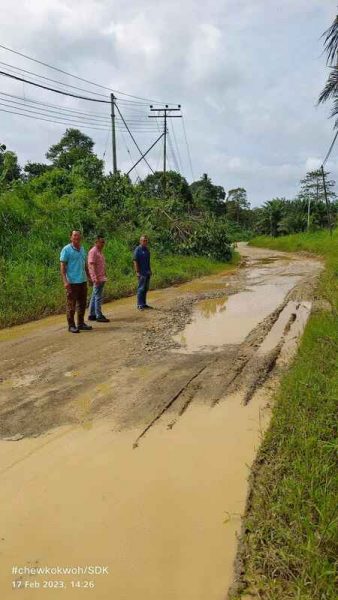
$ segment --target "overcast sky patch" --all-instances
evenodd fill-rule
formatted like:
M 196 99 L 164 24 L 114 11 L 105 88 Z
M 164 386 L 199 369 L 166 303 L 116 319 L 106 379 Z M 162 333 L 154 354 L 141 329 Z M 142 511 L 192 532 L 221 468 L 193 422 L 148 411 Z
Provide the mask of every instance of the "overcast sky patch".
M 189 182 L 207 172 L 214 182 L 227 190 L 239 186 L 246 187 L 251 205 L 258 205 L 274 197 L 293 198 L 306 171 L 319 167 L 333 138 L 333 122 L 328 119 L 330 107 L 316 107 L 318 96 L 327 76 L 321 36 L 335 18 L 336 3 L 329 0 L 240 0 L 172 1 L 86 0 L 24 0 L 19 6 L 9 0 L 3 0 L 0 30 L 0 43 L 73 73 L 115 89 L 139 96 L 182 104 L 192 162 L 191 170 L 181 119 L 175 119 L 170 125 L 169 168 L 175 168 L 175 158 Z M 16 152 L 22 165 L 27 161 L 43 161 L 46 150 L 62 136 L 65 126 L 0 112 L 0 141 Z M 79 110 L 98 111 L 109 118 L 109 107 L 85 104 L 0 77 L 0 91 Z M 54 72 L 0 49 L 0 61 L 95 91 L 100 90 Z M 139 155 L 127 133 L 118 132 L 118 167 L 126 172 Z M 110 135 L 108 131 L 82 130 L 94 139 L 97 155 L 106 160 L 107 170 L 111 169 Z M 134 132 L 139 144 L 144 150 L 157 138 L 155 123 L 152 132 Z M 162 168 L 162 147 L 158 144 L 148 157 L 154 169 Z M 147 166 L 139 166 L 133 177 L 147 175 Z M 336 160 L 329 163 L 333 178 L 338 179 Z M 130 116 L 132 111 L 121 102 L 121 111 Z M 148 107 L 137 108 L 146 116 Z

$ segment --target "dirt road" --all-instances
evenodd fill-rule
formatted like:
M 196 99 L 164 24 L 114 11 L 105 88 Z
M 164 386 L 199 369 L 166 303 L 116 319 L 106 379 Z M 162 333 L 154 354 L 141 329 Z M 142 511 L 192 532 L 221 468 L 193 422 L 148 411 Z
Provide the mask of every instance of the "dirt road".
M 268 392 L 291 357 L 312 306 L 314 284 L 322 265 L 317 260 L 256 249 L 241 244 L 239 248 L 245 262 L 237 272 L 220 274 L 175 287 L 149 293 L 153 311 L 136 312 L 132 298 L 107 304 L 104 312 L 112 319 L 108 325 L 96 324 L 93 331 L 71 336 L 66 330 L 64 317 L 56 316 L 37 322 L 1 331 L 0 424 L 1 515 L 0 520 L 0 596 L 6 600 L 17 596 L 12 583 L 20 578 L 11 574 L 12 565 L 44 566 L 105 565 L 111 574 L 46 576 L 21 574 L 21 598 L 66 598 L 174 600 L 223 599 L 231 580 L 236 541 L 247 490 L 247 474 L 268 417 Z M 51 583 L 43 590 L 43 580 L 64 582 L 62 590 Z M 91 580 L 95 587 L 80 587 Z

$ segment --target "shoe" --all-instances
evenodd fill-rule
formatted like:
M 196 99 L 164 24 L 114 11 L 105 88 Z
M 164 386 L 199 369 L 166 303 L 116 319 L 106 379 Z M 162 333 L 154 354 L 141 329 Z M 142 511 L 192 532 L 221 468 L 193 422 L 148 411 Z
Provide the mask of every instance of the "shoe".
M 74 333 L 78 333 L 80 332 L 78 328 L 75 326 L 70 326 L 68 329 L 69 332 Z
M 144 310 L 145 308 L 145 306 L 137 306 L 137 309 L 140 310 Z
M 85 323 L 84 323 L 80 325 L 78 325 L 78 330 L 83 331 L 87 331 L 92 330 L 92 326 L 90 326 Z
M 103 315 L 99 316 L 101 317 L 96 317 L 96 321 L 102 323 L 106 323 L 110 322 L 110 319 L 107 318 Z
M 146 304 L 145 306 L 144 304 L 144 309 L 153 309 L 153 307 Z
M 88 316 L 88 320 L 92 321 L 96 321 L 97 319 L 95 315 L 94 316 L 90 315 Z

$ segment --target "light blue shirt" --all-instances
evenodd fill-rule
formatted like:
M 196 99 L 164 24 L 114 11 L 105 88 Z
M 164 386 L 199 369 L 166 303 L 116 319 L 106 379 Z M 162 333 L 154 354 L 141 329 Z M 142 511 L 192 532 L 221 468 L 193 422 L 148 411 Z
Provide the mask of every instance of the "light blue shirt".
M 82 245 L 79 250 L 75 249 L 72 244 L 67 244 L 62 250 L 60 256 L 60 261 L 66 263 L 66 276 L 69 283 L 73 284 L 78 283 L 82 283 L 87 281 L 87 277 L 85 269 L 86 259 L 86 253 Z

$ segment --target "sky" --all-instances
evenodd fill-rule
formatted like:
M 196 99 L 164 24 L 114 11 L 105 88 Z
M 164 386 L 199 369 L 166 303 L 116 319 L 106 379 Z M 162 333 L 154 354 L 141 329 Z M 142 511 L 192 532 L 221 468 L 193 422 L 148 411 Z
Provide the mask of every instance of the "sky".
M 162 126 L 160 120 L 148 119 L 150 100 L 165 103 L 181 104 L 184 119 L 172 119 L 169 124 L 168 168 L 179 168 L 189 183 L 207 173 L 215 184 L 223 186 L 226 191 L 235 187 L 245 187 L 251 206 L 258 206 L 275 197 L 294 198 L 299 189 L 299 181 L 308 171 L 319 167 L 333 138 L 333 121 L 329 119 L 330 105 L 315 106 L 328 74 L 321 36 L 336 17 L 336 2 L 328 0 L 204 0 L 167 1 L 155 0 L 21 0 L 20 6 L 11 0 L 1 0 L 0 44 L 65 71 L 119 92 L 118 106 L 125 118 L 130 120 L 134 137 L 143 152 L 159 137 Z M 0 142 L 17 153 L 21 166 L 28 161 L 44 162 L 47 149 L 60 139 L 68 125 L 1 112 L 31 110 L 30 100 L 55 105 L 52 114 L 42 105 L 33 104 L 32 117 L 40 105 L 45 112 L 39 116 L 53 121 L 59 106 L 68 110 L 67 116 L 82 114 L 85 123 L 99 128 L 85 128 L 78 115 L 79 128 L 94 140 L 96 154 L 105 160 L 107 172 L 112 168 L 111 134 L 109 130 L 110 105 L 65 97 L 0 75 Z M 0 69 L 23 76 L 20 69 L 84 89 L 86 93 L 67 87 L 75 93 L 109 100 L 109 91 L 75 79 L 0 48 Z M 140 156 L 130 136 L 119 129 L 117 136 L 117 168 L 126 173 Z M 153 170 L 162 169 L 163 147 L 162 140 L 147 156 Z M 338 181 L 338 168 L 335 148 L 327 165 L 332 177 Z M 134 179 L 150 173 L 147 164 L 142 163 L 130 173 Z M 53 87 L 51 82 L 26 73 L 33 80 Z M 123 96 L 121 92 L 144 99 Z

